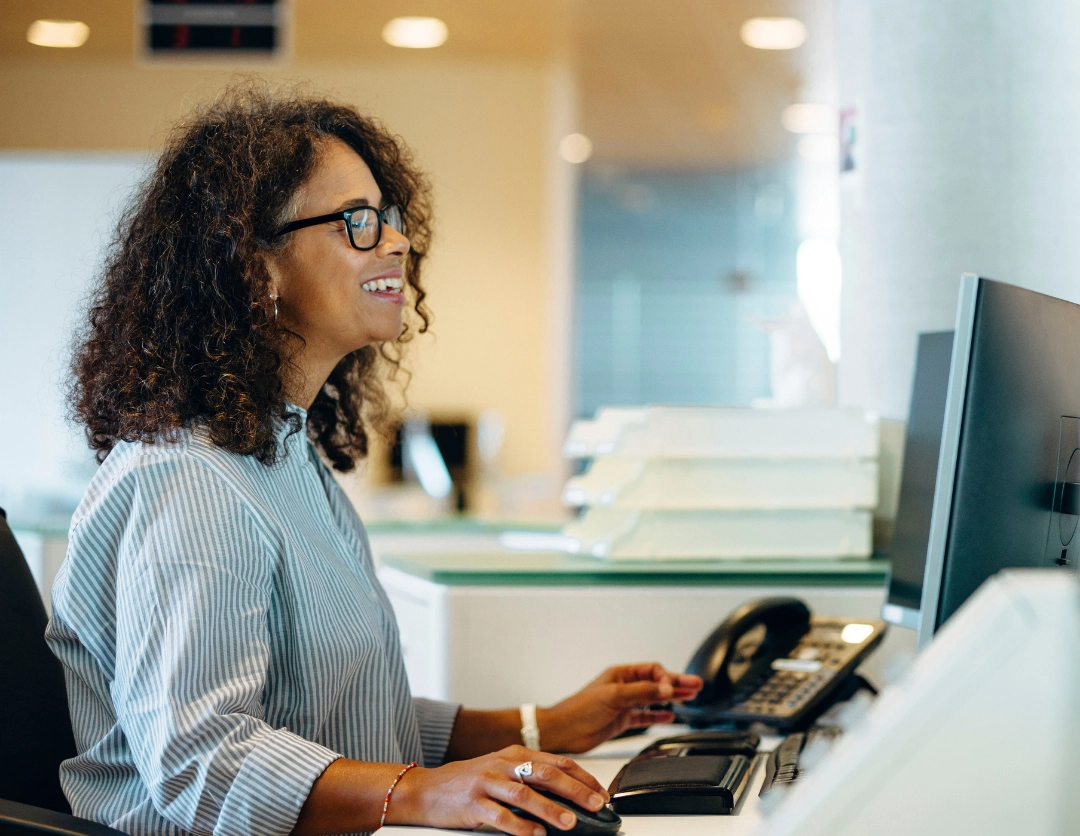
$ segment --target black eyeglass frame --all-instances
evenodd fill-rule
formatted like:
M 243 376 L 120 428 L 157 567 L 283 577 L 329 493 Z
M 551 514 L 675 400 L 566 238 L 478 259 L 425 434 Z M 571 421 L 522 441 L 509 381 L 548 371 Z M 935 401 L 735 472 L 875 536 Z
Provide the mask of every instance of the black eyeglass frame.
M 383 227 L 384 223 L 400 233 L 404 231 L 404 220 L 400 207 L 392 204 L 382 209 L 371 206 L 363 206 L 290 222 L 277 231 L 274 237 L 280 237 L 292 231 L 312 226 L 339 220 L 344 220 L 348 234 L 350 245 L 358 251 L 369 251 L 376 248 L 381 241 Z M 351 220 L 354 213 L 373 210 L 377 216 L 378 227 L 375 241 L 370 247 L 361 247 L 356 244 L 353 235 L 353 227 Z M 387 220 L 386 214 L 396 209 L 401 220 L 402 230 L 396 227 Z

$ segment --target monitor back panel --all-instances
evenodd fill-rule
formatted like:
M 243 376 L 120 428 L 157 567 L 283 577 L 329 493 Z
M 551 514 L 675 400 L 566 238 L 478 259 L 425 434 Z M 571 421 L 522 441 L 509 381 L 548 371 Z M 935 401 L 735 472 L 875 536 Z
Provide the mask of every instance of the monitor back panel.
M 1080 470 L 1080 455 L 1071 457 L 1080 444 L 1080 306 L 1017 287 L 979 279 L 965 398 L 936 623 L 940 626 L 989 577 L 1004 568 L 1075 565 L 1080 537 L 1061 544 L 1077 520 L 1074 507 L 1065 507 L 1059 498 L 1055 514 L 1055 494 L 1072 496 L 1065 483 L 1077 476 L 1068 469 Z

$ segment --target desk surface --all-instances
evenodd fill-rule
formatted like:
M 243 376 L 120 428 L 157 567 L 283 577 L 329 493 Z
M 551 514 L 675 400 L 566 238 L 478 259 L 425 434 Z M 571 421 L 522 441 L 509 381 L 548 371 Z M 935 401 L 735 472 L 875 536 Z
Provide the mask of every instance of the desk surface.
M 746 790 L 738 815 L 728 816 L 624 816 L 620 836 L 742 836 L 753 833 L 762 820 L 758 794 L 764 778 L 764 763 L 759 761 Z M 624 763 L 631 757 L 655 739 L 687 731 L 685 727 L 665 726 L 648 735 L 612 741 L 578 758 L 578 762 L 604 785 L 608 786 Z M 463 831 L 406 827 L 387 827 L 377 831 L 382 836 L 425 836 L 439 834 L 446 836 L 462 836 Z M 760 750 L 767 751 L 777 744 L 780 738 L 763 738 Z M 500 832 L 485 827 L 476 832 L 493 834 Z
M 495 553 L 435 553 L 400 555 L 381 554 L 380 563 L 421 579 L 449 586 L 474 585 L 545 585 L 746 585 L 881 586 L 886 580 L 888 561 L 877 559 L 839 559 L 667 560 L 611 561 L 582 556 L 554 553 L 499 552 Z

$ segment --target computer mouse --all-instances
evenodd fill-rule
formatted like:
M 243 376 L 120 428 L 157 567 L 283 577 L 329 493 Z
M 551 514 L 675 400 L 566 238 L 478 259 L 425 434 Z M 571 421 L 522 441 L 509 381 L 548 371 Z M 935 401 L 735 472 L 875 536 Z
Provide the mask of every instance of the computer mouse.
M 534 788 L 537 793 L 574 813 L 578 819 L 574 827 L 568 830 L 563 830 L 547 822 L 540 820 L 537 816 L 513 806 L 509 806 L 510 811 L 522 818 L 539 823 L 545 827 L 548 836 L 611 836 L 619 831 L 622 819 L 607 805 L 596 811 L 590 811 L 555 793 L 545 790 Z

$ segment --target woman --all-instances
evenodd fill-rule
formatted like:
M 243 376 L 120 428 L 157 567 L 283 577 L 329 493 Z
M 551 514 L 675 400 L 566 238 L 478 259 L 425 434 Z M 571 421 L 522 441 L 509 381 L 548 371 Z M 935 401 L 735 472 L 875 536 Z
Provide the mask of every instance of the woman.
M 79 755 L 62 766 L 62 783 L 76 813 L 133 833 L 336 833 L 374 830 L 382 822 L 471 828 L 485 823 L 520 836 L 543 832 L 505 808 L 511 803 L 565 830 L 572 822 L 537 787 L 597 810 L 606 799 L 602 786 L 561 752 L 580 752 L 632 726 L 670 720 L 671 714 L 639 707 L 694 696 L 701 681 L 648 664 L 613 668 L 568 700 L 537 714 L 541 752 L 524 749 L 518 710 L 477 711 L 410 697 L 393 614 L 375 576 L 365 530 L 324 464 L 346 472 L 368 451 L 368 428 L 385 420 L 388 403 L 379 374 L 398 368 L 408 302 L 421 332 L 428 325 L 421 274 L 431 235 L 427 184 L 397 139 L 351 109 L 315 99 L 279 98 L 243 89 L 228 94 L 178 129 L 119 229 L 75 359 L 74 409 L 102 463 L 73 521 L 67 558 L 55 583 L 48 641 L 64 664 Z

